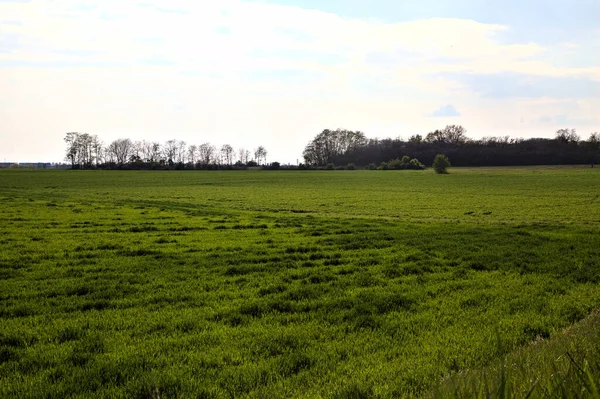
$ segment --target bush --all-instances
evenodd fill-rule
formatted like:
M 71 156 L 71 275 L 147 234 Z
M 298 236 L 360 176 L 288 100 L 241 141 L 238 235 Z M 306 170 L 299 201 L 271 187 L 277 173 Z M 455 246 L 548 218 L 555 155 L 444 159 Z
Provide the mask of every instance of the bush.
M 393 159 L 395 160 L 390 160 L 388 163 L 389 169 L 399 170 L 404 169 L 405 169 L 403 162 L 399 159 Z
M 349 163 L 346 168 L 346 170 L 356 170 L 356 167 L 354 163 Z
M 435 173 L 440 174 L 446 174 L 448 173 L 447 168 L 451 166 L 450 162 L 447 156 L 442 154 L 437 154 L 434 160 L 433 166 Z
M 410 169 L 415 170 L 424 170 L 425 166 L 420 162 L 416 158 L 412 159 L 408 156 L 404 155 L 401 159 L 393 159 L 388 162 L 382 162 L 378 169 L 381 170 L 390 170 L 388 169 L 397 170 L 406 170 Z M 367 169 L 372 169 L 376 167 L 372 164 L 368 166 L 367 165 Z
M 335 169 L 335 165 L 332 163 L 328 163 L 326 167 L 327 170 L 333 170 Z
M 373 163 L 368 164 L 365 168 L 365 169 L 370 170 L 376 170 L 377 168 L 377 166 Z
M 419 170 L 423 170 L 425 169 L 425 165 L 422 164 L 419 160 L 415 158 L 409 161 L 408 168 L 411 169 Z

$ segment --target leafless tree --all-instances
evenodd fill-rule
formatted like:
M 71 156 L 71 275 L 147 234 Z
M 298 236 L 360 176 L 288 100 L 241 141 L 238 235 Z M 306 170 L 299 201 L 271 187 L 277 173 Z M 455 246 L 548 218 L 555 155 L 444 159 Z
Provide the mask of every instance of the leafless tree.
M 242 164 L 247 164 L 249 160 L 250 156 L 250 151 L 247 150 L 243 148 L 240 148 L 238 152 L 238 156 L 239 162 L 244 163 Z
M 556 140 L 567 144 L 570 143 L 578 143 L 580 140 L 580 136 L 576 134 L 576 129 L 560 129 L 556 131 Z
M 171 163 L 176 162 L 176 158 L 178 150 L 178 144 L 177 140 L 168 140 L 163 147 L 163 156 L 166 161 L 166 162 Z
M 78 158 L 78 151 L 77 140 L 79 133 L 75 132 L 67 132 L 64 140 L 67 145 L 65 159 L 71 163 L 72 168 L 75 168 Z
M 92 144 L 91 142 L 93 158 L 96 166 L 104 162 L 104 157 L 103 144 L 101 140 L 99 139 L 97 135 L 93 135 L 92 138 Z
M 96 135 L 91 135 L 87 133 L 71 132 L 66 133 L 64 140 L 67 145 L 65 159 L 70 162 L 73 168 L 78 167 L 84 167 L 89 168 L 96 162 L 97 165 L 97 154 L 100 141 Z
M 163 153 L 161 144 L 158 142 L 153 142 L 152 145 L 150 162 L 160 162 L 162 159 L 162 155 Z
M 263 162 L 264 160 L 264 164 L 266 164 L 267 151 L 263 146 L 259 146 L 254 152 L 255 159 L 258 164 L 260 165 L 262 160 Z
M 178 141 L 176 144 L 176 150 L 174 162 L 179 163 L 185 163 L 186 155 L 186 149 L 187 143 L 184 141 Z
M 130 156 L 133 162 L 134 161 L 143 161 L 144 159 L 143 152 L 144 154 L 144 145 L 142 141 L 134 141 L 132 144 L 132 150 Z
M 104 158 L 106 163 L 115 163 L 116 161 L 116 159 L 114 153 L 109 149 L 110 145 L 109 147 L 105 147 L 103 150 L 104 155 L 103 158 Z
M 216 147 L 207 142 L 200 145 L 198 151 L 199 160 L 202 164 L 207 165 L 211 163 L 211 161 L 215 161 L 214 156 L 214 155 L 216 151 Z
M 232 165 L 233 163 L 233 158 L 234 150 L 232 146 L 228 144 L 224 144 L 221 149 L 221 153 L 223 161 L 226 165 Z
M 142 160 L 146 162 L 150 162 L 154 160 L 152 159 L 153 151 L 153 143 L 143 140 L 140 145 L 141 156 Z
M 448 125 L 442 130 L 436 130 L 433 132 L 428 133 L 425 139 L 425 142 L 432 143 L 446 143 L 458 145 L 466 143 L 468 139 L 466 135 L 467 130 L 463 127 L 459 125 Z
M 190 165 L 195 165 L 196 161 L 197 154 L 198 150 L 198 146 L 194 145 L 190 145 L 188 148 L 187 153 L 187 157 L 188 163 L 192 164 Z
M 122 165 L 128 161 L 133 148 L 133 142 L 129 139 L 117 139 L 110 144 L 108 148 L 108 152 L 112 155 L 112 157 L 117 164 Z
M 466 134 L 467 130 L 462 126 L 458 125 L 448 125 L 444 128 L 443 132 L 446 142 L 457 145 L 460 144 L 464 144 L 467 140 Z

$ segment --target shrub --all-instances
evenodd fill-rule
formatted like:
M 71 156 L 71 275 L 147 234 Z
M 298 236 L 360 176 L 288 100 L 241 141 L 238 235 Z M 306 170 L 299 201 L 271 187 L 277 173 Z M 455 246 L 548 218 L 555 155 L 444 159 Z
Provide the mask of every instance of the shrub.
M 386 162 L 382 162 L 379 167 L 378 169 L 381 170 L 389 170 L 389 164 Z
M 335 165 L 332 163 L 328 163 L 326 167 L 327 170 L 333 170 L 335 169 Z
M 447 168 L 451 166 L 450 162 L 447 156 L 442 154 L 437 154 L 434 160 L 433 166 L 435 173 L 440 174 L 446 174 L 448 173 Z
M 393 159 L 395 160 L 390 160 L 388 163 L 389 169 L 399 170 L 404 169 L 404 167 L 403 162 L 399 159 Z
M 419 170 L 423 170 L 425 169 L 425 165 L 422 164 L 419 160 L 415 158 L 409 161 L 408 168 L 411 169 Z
M 346 170 L 356 170 L 356 167 L 354 163 L 349 163 L 346 168 Z
M 365 168 L 365 169 L 370 170 L 376 170 L 377 168 L 377 166 L 373 163 L 368 164 Z

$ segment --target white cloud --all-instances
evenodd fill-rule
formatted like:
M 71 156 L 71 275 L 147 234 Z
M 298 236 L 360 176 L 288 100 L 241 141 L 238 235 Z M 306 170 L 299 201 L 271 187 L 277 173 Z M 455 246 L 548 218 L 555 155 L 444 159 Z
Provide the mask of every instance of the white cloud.
M 334 14 L 292 7 L 232 0 L 219 2 L 159 1 L 146 5 L 130 1 L 61 1 L 35 0 L 28 3 L 0 3 L 0 12 L 11 20 L 21 21 L 22 25 L 3 25 L 2 30 L 22 35 L 23 50 L 15 54 L 1 56 L 4 60 L 55 61 L 82 58 L 75 53 L 71 56 L 50 52 L 56 50 L 84 51 L 89 62 L 130 63 L 148 57 L 161 57 L 174 62 L 179 66 L 220 72 L 253 69 L 274 69 L 290 67 L 339 71 L 319 64 L 323 56 L 335 54 L 348 59 L 342 72 L 372 72 L 374 67 L 365 65 L 364 58 L 367 53 L 375 51 L 411 51 L 427 72 L 469 70 L 480 72 L 509 71 L 542 74 L 567 74 L 569 69 L 558 70 L 542 63 L 525 59 L 543 53 L 544 49 L 534 43 L 502 45 L 494 41 L 494 34 L 510 29 L 505 26 L 480 23 L 470 20 L 436 18 L 396 24 L 344 19 Z M 295 51 L 309 52 L 314 58 L 314 62 L 296 63 L 283 60 L 279 55 L 283 50 L 289 54 Z M 252 55 L 257 49 L 272 55 L 258 59 Z M 457 63 L 431 62 L 437 58 L 455 58 Z M 571 71 L 577 73 L 598 73 L 592 68 Z M 228 34 L 219 33 L 219 28 L 227 28 Z M 165 8 L 181 12 L 164 12 Z M 403 72 L 400 64 L 397 72 Z
M 489 103 L 484 111 L 475 95 L 459 83 L 438 74 L 445 72 L 491 73 L 510 72 L 552 76 L 583 76 L 600 80 L 600 67 L 557 67 L 538 58 L 550 50 L 533 43 L 505 45 L 496 40 L 496 35 L 511 28 L 468 20 L 438 18 L 395 24 L 344 18 L 334 14 L 272 4 L 227 0 L 217 2 L 182 0 L 145 2 L 116 0 L 34 0 L 26 3 L 0 2 L 0 47 L 3 36 L 16 41 L 8 52 L 0 50 L 0 88 L 5 95 L 0 102 L 0 132 L 10 132 L 0 139 L 2 147 L 31 135 L 45 133 L 38 145 L 60 152 L 63 131 L 88 130 L 111 140 L 121 135 L 167 139 L 169 134 L 193 142 L 212 140 L 247 146 L 272 143 L 271 155 L 281 154 L 281 160 L 295 160 L 308 140 L 321 129 L 341 127 L 364 130 L 370 135 L 395 135 L 437 128 L 423 116 L 441 103 L 451 102 L 462 111 L 461 123 L 487 126 L 476 113 L 501 126 L 501 114 L 515 107 L 515 103 Z M 373 51 L 395 55 L 387 65 L 367 61 Z M 561 45 L 565 52 L 571 51 L 577 43 Z M 589 101 L 581 104 L 582 109 L 593 109 Z M 521 113 L 516 111 L 515 120 L 520 123 Z

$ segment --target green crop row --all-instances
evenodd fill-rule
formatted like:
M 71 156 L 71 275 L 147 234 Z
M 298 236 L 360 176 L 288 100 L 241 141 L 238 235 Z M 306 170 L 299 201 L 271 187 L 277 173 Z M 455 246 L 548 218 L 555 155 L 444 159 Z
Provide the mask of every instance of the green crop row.
M 600 304 L 600 175 L 596 169 L 558 168 L 452 170 L 450 175 L 408 171 L 200 172 L 154 171 L 0 171 L 0 356 L 0 398 L 96 397 L 187 398 L 269 397 L 384 398 L 436 395 L 465 397 L 503 393 L 542 395 L 577 389 L 581 397 L 592 395 L 598 372 L 593 344 L 575 345 L 573 351 L 560 345 L 564 329 L 584 319 Z M 544 372 L 531 376 L 520 352 L 548 346 L 527 359 L 545 359 L 555 355 L 569 361 L 554 366 L 566 377 L 558 382 Z M 505 367 L 509 361 L 524 363 L 516 368 Z

